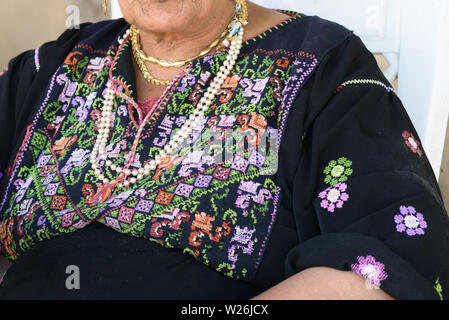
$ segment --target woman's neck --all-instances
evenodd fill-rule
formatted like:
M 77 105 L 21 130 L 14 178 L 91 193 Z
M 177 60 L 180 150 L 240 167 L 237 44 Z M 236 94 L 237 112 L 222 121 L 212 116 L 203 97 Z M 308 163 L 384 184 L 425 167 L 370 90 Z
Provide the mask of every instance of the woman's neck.
M 206 12 L 202 12 L 200 7 L 195 16 L 183 17 L 178 18 L 182 21 L 177 23 L 172 23 L 169 18 L 159 19 L 164 23 L 158 24 L 157 28 L 151 30 L 144 28 L 140 28 L 140 40 L 143 51 L 148 55 L 166 60 L 180 60 L 194 56 L 199 52 L 210 45 L 226 28 L 234 15 L 234 1 L 228 0 L 226 1 L 216 1 L 216 4 Z
M 169 32 L 160 27 L 158 31 L 150 31 L 137 25 L 141 33 L 142 41 L 142 46 L 146 54 L 165 60 L 179 60 L 191 57 L 196 55 L 205 48 L 224 30 L 234 14 L 233 4 L 233 0 L 225 1 L 220 0 L 216 2 L 229 5 L 223 10 L 221 14 L 210 14 L 210 17 L 201 22 L 198 22 L 198 26 L 189 28 L 190 32 Z M 251 38 L 262 32 L 268 28 L 286 19 L 288 16 L 282 13 L 264 8 L 248 1 L 249 23 L 245 29 L 245 38 Z M 166 88 L 163 86 L 158 86 L 148 83 L 133 60 L 136 74 L 137 91 L 139 99 L 143 100 L 151 96 L 160 96 Z M 165 68 L 152 63 L 150 72 L 159 79 L 172 79 L 185 68 Z M 131 19 L 130 23 L 134 23 Z

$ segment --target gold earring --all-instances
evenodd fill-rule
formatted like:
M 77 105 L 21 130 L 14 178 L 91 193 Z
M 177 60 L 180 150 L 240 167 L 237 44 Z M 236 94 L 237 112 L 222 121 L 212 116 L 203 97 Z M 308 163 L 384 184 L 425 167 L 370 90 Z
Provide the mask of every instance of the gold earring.
M 107 0 L 102 0 L 102 7 L 104 15 L 107 15 L 108 6 L 107 5 Z

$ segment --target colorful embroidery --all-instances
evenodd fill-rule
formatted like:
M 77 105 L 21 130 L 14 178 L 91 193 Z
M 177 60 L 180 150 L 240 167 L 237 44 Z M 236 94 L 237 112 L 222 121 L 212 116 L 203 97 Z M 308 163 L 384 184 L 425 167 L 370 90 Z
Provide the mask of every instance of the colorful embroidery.
M 345 202 L 349 200 L 349 195 L 347 192 L 348 185 L 344 182 L 348 181 L 348 177 L 353 174 L 352 163 L 353 162 L 344 157 L 340 157 L 339 159 L 330 161 L 323 172 L 326 175 L 323 181 L 331 186 L 319 193 L 318 198 L 321 199 L 320 204 L 321 208 L 325 209 L 329 212 L 334 213 L 336 209 L 342 208 Z
M 322 208 L 326 209 L 332 213 L 338 208 L 342 208 L 344 203 L 349 200 L 349 195 L 345 192 L 348 186 L 344 183 L 339 183 L 333 187 L 330 187 L 324 191 L 319 194 L 319 199 L 323 199 L 320 204 Z
M 40 61 L 39 56 L 40 48 L 37 48 L 34 52 L 34 58 L 35 66 L 37 73 L 40 69 Z
M 440 298 L 440 300 L 444 300 L 443 295 L 443 290 L 442 286 L 439 281 L 439 279 L 438 277 L 435 283 L 434 288 L 438 294 Z
M 3 221 L 0 225 L 0 242 L 2 245 L 3 250 L 10 256 L 16 258 L 17 256 L 12 249 L 12 242 L 13 244 L 12 234 L 14 226 L 14 219 L 9 219 L 3 220 Z
M 395 215 L 394 220 L 396 224 L 396 230 L 401 233 L 405 231 L 408 236 L 424 235 L 424 231 L 427 227 L 427 224 L 422 213 L 417 212 L 413 206 L 400 206 L 400 213 L 402 214 Z
M 404 131 L 402 134 L 403 140 L 404 138 L 405 143 L 412 152 L 416 154 L 420 157 L 422 157 L 423 153 L 420 147 L 421 144 L 420 143 L 414 136 L 414 135 L 407 131 Z
M 204 122 L 178 151 L 176 156 L 168 157 L 153 175 L 138 182 L 134 189 L 116 189 L 106 203 L 90 205 L 92 198 L 101 186 L 92 171 L 89 161 L 99 124 L 106 83 L 110 69 L 122 84 L 120 96 L 113 101 L 114 127 L 106 151 L 113 164 L 119 165 L 126 161 L 136 130 L 134 119 L 139 120 L 138 113 L 130 102 L 133 92 L 124 72 L 129 66 L 121 60 L 130 43 L 124 42 L 123 50 L 118 52 L 116 41 L 107 51 L 96 50 L 85 44 L 77 45 L 51 79 L 48 92 L 28 129 L 11 171 L 11 177 L 2 196 L 1 252 L 12 260 L 39 242 L 82 228 L 92 221 L 98 221 L 125 234 L 150 240 L 170 248 L 178 248 L 226 275 L 240 279 L 249 279 L 254 276 L 261 261 L 276 217 L 280 191 L 277 181 L 276 166 L 277 154 L 271 144 L 280 145 L 288 114 L 299 91 L 318 63 L 316 57 L 306 52 L 268 51 L 259 49 L 241 55 L 233 73 L 225 82 Z M 162 105 L 153 116 L 137 149 L 138 155 L 131 167 L 132 171 L 142 168 L 168 141 L 171 134 L 185 122 L 226 56 L 222 50 L 193 63 L 174 81 L 160 100 Z M 257 149 L 257 143 L 263 141 L 275 130 L 280 131 L 276 139 Z M 231 156 L 218 159 L 214 152 Z M 350 175 L 346 170 L 338 178 Z M 234 143 L 226 143 L 229 136 Z M 20 233 L 15 226 L 20 224 Z
M 388 276 L 385 271 L 385 267 L 382 263 L 377 261 L 373 256 L 369 255 L 365 257 L 361 256 L 357 256 L 357 263 L 351 265 L 351 270 L 355 272 L 360 275 L 366 279 L 373 285 L 379 287 L 381 286 L 381 282 L 385 280 Z
M 361 85 L 375 85 L 383 88 L 388 92 L 394 92 L 394 88 L 391 87 L 386 85 L 382 82 L 377 80 L 371 79 L 355 79 L 344 82 L 335 90 L 335 94 L 339 92 L 343 89 L 348 86 Z
M 344 157 L 340 157 L 337 161 L 333 160 L 330 162 L 323 172 L 327 175 L 324 180 L 325 183 L 334 186 L 340 182 L 346 182 L 351 174 L 352 175 L 353 171 L 351 167 L 353 162 Z

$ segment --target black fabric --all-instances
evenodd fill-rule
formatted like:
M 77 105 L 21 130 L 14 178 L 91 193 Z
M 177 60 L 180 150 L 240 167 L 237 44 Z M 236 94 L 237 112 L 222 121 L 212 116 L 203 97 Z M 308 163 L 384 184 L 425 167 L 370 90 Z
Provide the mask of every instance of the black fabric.
M 94 223 L 77 232 L 62 236 L 56 241 L 49 241 L 38 245 L 21 256 L 20 261 L 12 266 L 4 282 L 0 297 L 10 299 L 75 299 L 118 299 L 203 299 L 208 296 L 217 299 L 244 299 L 255 294 L 259 291 L 249 284 L 234 280 L 211 270 L 191 257 L 187 257 L 177 250 L 169 249 L 143 239 L 134 238 L 117 232 L 99 223 Z M 66 280 L 72 272 L 66 273 L 66 267 L 76 265 L 80 271 L 80 290 L 67 290 Z
M 147 241 L 123 235 L 98 224 L 92 224 L 77 232 L 41 243 L 21 256 L 8 271 L 0 288 L 0 298 L 7 299 L 27 298 L 40 299 L 54 298 L 65 299 L 127 298 L 170 299 L 248 299 L 302 270 L 317 266 L 326 266 L 349 271 L 358 257 L 371 255 L 384 264 L 388 277 L 383 280 L 381 288 L 394 297 L 401 299 L 441 299 L 435 288 L 437 280 L 444 288 L 449 286 L 449 221 L 434 174 L 424 152 L 421 158 L 409 149 L 400 135 L 406 130 L 418 137 L 402 104 L 394 93 L 387 90 L 388 84 L 372 55 L 355 35 L 342 36 L 346 29 L 314 17 L 306 17 L 293 31 L 303 51 L 319 53 L 319 65 L 298 96 L 288 118 L 286 134 L 279 150 L 279 180 L 282 192 L 277 220 L 257 276 L 249 283 L 225 277 L 177 250 L 165 248 Z M 32 103 L 24 104 L 23 100 L 30 86 L 33 90 L 27 100 L 39 99 L 39 88 L 44 92 L 45 82 L 73 46 L 76 35 L 71 33 L 68 40 L 60 42 L 44 53 L 49 66 L 43 64 L 38 74 L 34 70 L 33 55 L 30 51 L 12 61 L 7 75 L 0 78 L 1 134 L 1 166 L 4 170 L 11 158 L 10 151 L 21 139 L 11 137 L 26 131 L 26 115 L 31 114 L 36 106 Z M 348 183 L 349 199 L 342 208 L 332 213 L 322 207 L 318 195 L 329 186 L 324 180 L 323 172 L 330 160 L 345 157 L 351 160 L 353 172 Z M 412 206 L 424 214 L 428 226 L 424 235 L 409 236 L 396 230 L 395 216 L 401 206 Z M 69 265 L 79 265 L 81 272 L 81 290 L 65 289 L 65 268 Z M 258 45 L 282 46 L 286 35 L 281 32 L 258 41 Z M 358 83 L 338 88 L 343 82 L 356 79 L 371 79 L 378 82 Z M 101 32 L 114 32 L 116 26 L 111 30 L 104 28 Z M 33 77 L 39 77 L 40 81 L 33 84 Z M 91 36 L 101 39 L 101 33 Z M 343 40 L 335 43 L 336 36 Z

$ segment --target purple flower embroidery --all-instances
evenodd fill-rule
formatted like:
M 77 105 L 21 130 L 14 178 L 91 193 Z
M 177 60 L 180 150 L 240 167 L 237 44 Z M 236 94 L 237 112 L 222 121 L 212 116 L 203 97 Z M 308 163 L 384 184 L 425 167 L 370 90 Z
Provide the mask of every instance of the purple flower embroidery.
M 427 227 L 427 222 L 426 222 L 422 213 L 417 212 L 413 206 L 400 206 L 400 213 L 402 214 L 395 215 L 394 220 L 396 224 L 396 230 L 401 233 L 405 231 L 408 236 L 424 235 L 424 231 Z
M 342 208 L 344 203 L 349 199 L 349 195 L 345 192 L 347 189 L 347 185 L 344 183 L 339 183 L 323 191 L 319 194 L 319 198 L 323 199 L 320 204 L 322 208 L 326 209 L 333 214 L 336 208 Z
M 368 255 L 367 257 L 359 256 L 357 258 L 358 263 L 352 264 L 350 269 L 368 280 L 372 284 L 378 287 L 380 286 L 382 281 L 389 277 L 385 271 L 385 265 L 375 260 L 373 256 Z

